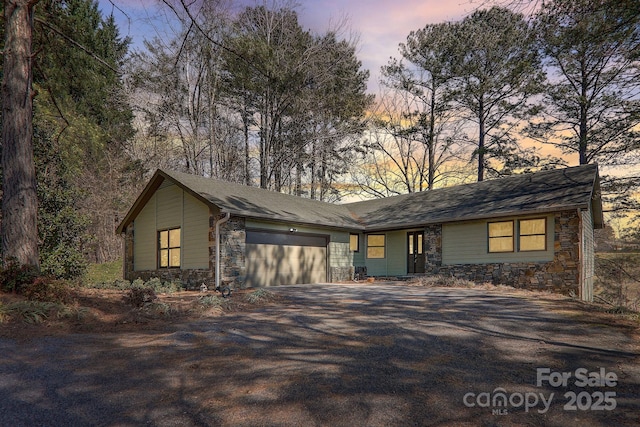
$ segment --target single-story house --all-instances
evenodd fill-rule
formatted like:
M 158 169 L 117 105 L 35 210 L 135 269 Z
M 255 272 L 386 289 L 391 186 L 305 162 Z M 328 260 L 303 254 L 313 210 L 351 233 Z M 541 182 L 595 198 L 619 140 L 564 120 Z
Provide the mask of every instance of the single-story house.
M 451 275 L 479 282 L 493 282 L 523 288 L 554 291 L 592 300 L 594 268 L 594 229 L 604 226 L 597 165 L 564 168 L 354 203 L 334 204 L 168 170 L 157 170 L 116 230 L 124 236 L 124 275 L 126 279 L 158 277 L 179 280 L 194 289 L 204 282 L 210 285 L 231 282 L 237 287 L 256 287 L 287 284 L 334 282 L 352 279 L 355 272 L 366 268 L 367 275 L 390 277 L 430 274 Z

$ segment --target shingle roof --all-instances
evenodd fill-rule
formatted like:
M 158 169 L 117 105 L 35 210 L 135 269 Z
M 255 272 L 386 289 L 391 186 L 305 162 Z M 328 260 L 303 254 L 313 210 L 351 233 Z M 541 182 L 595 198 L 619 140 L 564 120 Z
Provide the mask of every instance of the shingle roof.
M 176 181 L 223 211 L 239 216 L 330 226 L 341 228 L 363 228 L 353 218 L 345 205 L 333 204 L 253 187 L 172 171 L 162 171 L 161 173 Z
M 433 190 L 347 204 L 333 204 L 184 173 L 158 170 L 118 228 L 119 233 L 131 222 L 163 179 L 169 179 L 203 201 L 233 215 L 303 224 L 311 224 L 356 230 L 372 231 L 415 227 L 428 224 L 506 216 L 518 214 L 539 213 L 578 208 L 585 209 L 592 204 L 596 226 L 600 226 L 602 221 L 597 165 L 584 165 L 577 167 L 539 172 Z
M 584 165 L 576 167 L 511 176 L 504 178 L 385 198 L 354 203 L 346 205 L 355 216 L 366 225 L 367 230 L 375 230 L 410 227 L 416 225 L 478 219 L 519 214 L 538 213 L 580 208 L 586 209 L 592 202 L 592 196 L 597 198 L 596 208 L 600 206 L 597 165 Z M 595 216 L 601 216 L 601 212 L 595 212 Z M 596 218 L 596 224 L 602 221 Z

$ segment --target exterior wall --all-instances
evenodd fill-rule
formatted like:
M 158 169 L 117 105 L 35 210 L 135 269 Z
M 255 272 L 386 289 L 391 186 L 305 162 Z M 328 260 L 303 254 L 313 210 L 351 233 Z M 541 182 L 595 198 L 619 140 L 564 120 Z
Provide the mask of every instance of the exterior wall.
M 146 280 L 155 277 L 168 281 L 173 280 L 181 281 L 187 288 L 197 288 L 203 283 L 209 283 L 213 273 L 210 264 L 210 235 L 209 230 L 210 216 L 209 207 L 173 184 L 160 186 L 135 219 L 126 229 L 125 246 L 124 278 L 128 280 L 139 278 Z M 181 227 L 181 268 L 157 268 L 157 231 L 174 227 Z
M 291 227 L 295 227 L 298 232 L 323 235 L 329 235 L 328 256 L 328 274 L 327 278 L 331 282 L 350 280 L 353 276 L 354 253 L 349 250 L 349 232 L 339 230 L 299 225 L 292 225 L 281 223 L 259 221 L 252 219 L 246 219 L 246 228 L 249 228 L 283 231 L 288 231 Z
M 581 211 L 582 217 L 581 223 L 582 227 L 581 243 L 582 247 L 581 258 L 581 291 L 580 296 L 582 300 L 593 302 L 593 295 L 595 268 L 595 252 L 594 227 L 591 210 Z
M 439 249 L 447 245 L 442 226 L 434 225 L 425 228 L 425 248 L 427 256 L 426 269 L 428 274 L 450 275 L 481 283 L 486 282 L 536 290 L 545 290 L 558 292 L 570 295 L 578 295 L 580 291 L 580 237 L 581 233 L 580 218 L 577 211 L 565 211 L 553 215 L 553 258 L 549 261 L 501 260 L 493 262 L 462 264 L 446 264 L 443 258 L 438 256 Z
M 467 264 L 503 263 L 532 262 L 548 262 L 554 259 L 554 215 L 539 215 L 535 216 L 500 218 L 500 221 L 516 221 L 521 219 L 546 218 L 546 250 L 521 252 L 517 251 L 506 253 L 488 253 L 487 224 L 487 220 L 442 225 L 442 263 L 446 265 Z M 513 239 L 517 242 L 517 235 Z
M 367 239 L 365 234 L 361 247 L 367 269 L 367 275 L 372 276 L 390 276 L 405 275 L 407 272 L 407 252 L 406 248 L 407 230 L 394 231 L 377 233 L 370 233 L 373 235 L 385 234 L 385 257 L 380 259 L 372 259 L 366 258 L 367 250 Z
M 229 284 L 236 288 L 243 288 L 246 275 L 246 226 L 244 218 L 232 216 L 229 220 L 220 226 L 220 237 L 221 249 L 220 253 L 221 275 L 221 281 L 225 284 Z M 212 274 L 215 274 L 215 256 L 216 252 L 215 223 L 222 216 L 218 215 L 211 217 L 210 224 L 210 264 Z

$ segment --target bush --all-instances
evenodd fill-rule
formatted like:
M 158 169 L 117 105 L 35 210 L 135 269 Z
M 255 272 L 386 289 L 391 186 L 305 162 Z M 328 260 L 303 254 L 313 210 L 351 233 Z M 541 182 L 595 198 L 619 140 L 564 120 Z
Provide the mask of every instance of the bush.
M 177 292 L 183 290 L 182 286 L 180 282 L 172 281 L 167 282 L 165 281 L 161 281 L 159 278 L 155 277 L 150 279 L 146 282 L 143 282 L 142 286 L 153 289 L 157 293 L 170 293 Z M 139 278 L 133 284 L 142 282 Z
M 153 289 L 148 287 L 133 287 L 128 293 L 126 297 L 129 303 L 135 307 L 142 307 L 153 302 L 157 299 L 157 295 Z
M 22 301 L 2 306 L 0 306 L 1 311 L 0 318 L 6 320 L 9 318 L 21 318 L 24 322 L 34 324 L 42 323 L 48 316 L 50 311 L 58 306 L 58 304 L 48 302 L 34 301 Z
M 265 301 L 269 301 L 274 298 L 274 294 L 266 289 L 259 289 L 251 293 L 246 296 L 246 299 L 249 303 L 254 304 Z
M 33 301 L 50 302 L 62 304 L 69 304 L 73 302 L 73 294 L 70 289 L 70 283 L 64 280 L 60 280 L 49 277 L 42 276 L 35 279 L 33 283 L 24 285 L 22 289 L 22 293 L 28 300 Z
M 9 292 L 20 293 L 24 285 L 33 283 L 35 279 L 39 276 L 39 272 L 37 268 L 33 266 L 19 264 L 16 259 L 11 259 L 0 270 L 0 285 L 3 292 Z
M 45 252 L 41 252 L 41 269 L 44 274 L 50 275 L 60 279 L 73 279 L 81 277 L 86 271 L 87 263 L 82 254 L 76 249 L 69 246 L 61 245 L 53 249 Z
M 216 295 L 205 295 L 207 296 L 203 296 L 199 297 L 198 302 L 200 305 L 206 308 L 218 307 L 222 307 L 224 303 L 223 299 Z

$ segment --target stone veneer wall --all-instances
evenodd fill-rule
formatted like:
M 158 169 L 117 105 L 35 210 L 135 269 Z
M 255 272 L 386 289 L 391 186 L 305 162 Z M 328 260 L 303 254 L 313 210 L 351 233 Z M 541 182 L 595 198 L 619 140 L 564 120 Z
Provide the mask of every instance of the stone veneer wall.
M 221 225 L 220 230 L 221 243 L 220 262 L 222 267 L 221 280 L 225 285 L 230 285 L 237 289 L 243 287 L 246 277 L 246 227 L 244 218 L 232 216 L 228 221 Z M 210 270 L 215 273 L 215 255 L 216 251 L 215 230 L 215 221 L 222 216 L 210 218 Z
M 549 262 L 496 263 L 484 264 L 442 265 L 442 225 L 433 225 L 425 227 L 425 239 L 426 273 L 459 277 L 478 283 L 489 283 L 506 285 L 534 290 L 545 290 L 559 292 L 568 295 L 580 295 L 580 218 L 577 211 L 566 211 L 555 214 L 554 251 L 554 260 Z

